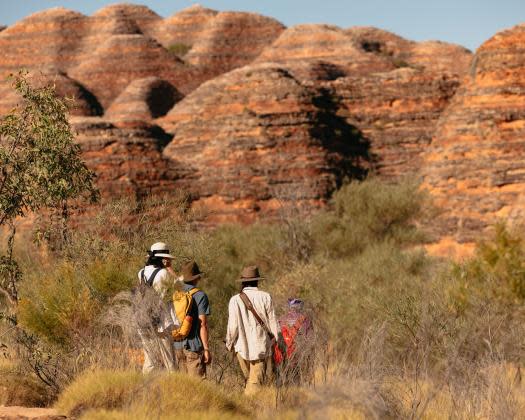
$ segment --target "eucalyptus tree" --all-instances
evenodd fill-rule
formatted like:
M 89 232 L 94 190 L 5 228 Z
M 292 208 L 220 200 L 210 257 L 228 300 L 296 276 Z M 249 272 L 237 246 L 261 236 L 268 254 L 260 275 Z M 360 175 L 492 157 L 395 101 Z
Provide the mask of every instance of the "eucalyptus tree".
M 82 160 L 80 146 L 74 142 L 74 136 L 68 121 L 68 100 L 56 96 L 54 86 L 35 87 L 29 82 L 27 73 L 22 71 L 9 77 L 13 88 L 20 97 L 20 103 L 10 112 L 0 119 L 0 228 L 7 232 L 6 253 L 0 257 L 0 290 L 10 303 L 16 306 L 18 299 L 17 284 L 21 278 L 20 269 L 13 257 L 13 244 L 16 232 L 15 219 L 46 209 L 61 213 L 61 218 L 67 218 L 68 204 L 71 200 L 86 199 L 91 202 L 98 201 L 98 192 L 94 184 L 95 174 L 86 167 Z

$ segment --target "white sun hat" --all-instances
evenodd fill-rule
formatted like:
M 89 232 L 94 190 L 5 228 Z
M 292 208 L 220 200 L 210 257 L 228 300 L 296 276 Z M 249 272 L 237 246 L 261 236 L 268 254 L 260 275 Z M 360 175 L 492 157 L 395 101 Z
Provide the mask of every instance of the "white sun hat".
M 174 259 L 175 257 L 171 255 L 167 245 L 165 243 L 161 242 L 157 242 L 151 246 L 150 251 L 148 252 L 150 256 L 163 258 Z

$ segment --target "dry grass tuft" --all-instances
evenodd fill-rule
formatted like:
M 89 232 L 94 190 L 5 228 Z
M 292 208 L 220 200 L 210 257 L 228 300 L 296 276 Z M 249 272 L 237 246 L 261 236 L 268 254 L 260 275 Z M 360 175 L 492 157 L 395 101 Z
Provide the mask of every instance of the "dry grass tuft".
M 141 416 L 146 415 L 162 418 L 172 413 L 191 412 L 197 408 L 200 412 L 207 412 L 220 413 L 226 415 L 248 416 L 252 413 L 252 409 L 247 400 L 237 394 L 227 394 L 224 389 L 211 382 L 202 380 L 178 373 L 166 374 L 158 374 L 145 376 L 135 371 L 98 370 L 85 373 L 65 389 L 55 406 L 58 410 L 73 416 L 78 416 L 92 410 L 107 416 L 120 416 L 119 411 L 128 413 L 132 418 L 147 418 Z

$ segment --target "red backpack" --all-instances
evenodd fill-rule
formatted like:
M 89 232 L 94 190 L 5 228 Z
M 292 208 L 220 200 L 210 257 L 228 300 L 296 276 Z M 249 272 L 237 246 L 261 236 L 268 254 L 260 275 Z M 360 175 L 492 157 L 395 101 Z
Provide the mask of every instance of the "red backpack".
M 281 326 L 281 332 L 283 339 L 284 343 L 280 347 L 277 342 L 274 347 L 274 360 L 276 365 L 280 364 L 286 359 L 290 359 L 295 351 L 295 338 L 303 325 L 306 319 L 304 315 L 297 319 L 295 323 L 291 326 L 285 325 Z

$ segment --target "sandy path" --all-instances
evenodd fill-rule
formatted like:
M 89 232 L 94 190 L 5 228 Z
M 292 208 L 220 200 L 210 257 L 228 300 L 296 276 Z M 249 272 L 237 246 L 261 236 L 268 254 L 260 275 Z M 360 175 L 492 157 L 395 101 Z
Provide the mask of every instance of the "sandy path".
M 53 409 L 42 408 L 12 407 L 0 407 L 0 419 L 5 420 L 27 420 L 31 419 L 48 420 L 62 420 L 66 419 L 66 416 L 59 415 L 57 411 Z

